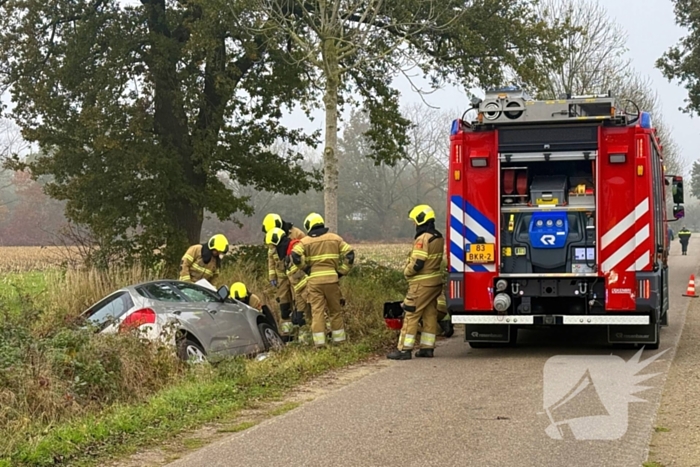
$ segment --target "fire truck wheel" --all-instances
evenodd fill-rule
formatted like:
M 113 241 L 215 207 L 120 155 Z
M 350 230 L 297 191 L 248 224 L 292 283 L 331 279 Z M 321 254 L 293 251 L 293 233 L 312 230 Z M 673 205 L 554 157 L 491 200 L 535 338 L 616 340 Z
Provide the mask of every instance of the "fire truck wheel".
M 515 327 L 516 326 L 511 326 L 510 333 L 510 337 L 508 345 L 510 347 L 514 347 L 517 345 L 518 331 L 519 328 Z
M 469 342 L 469 346 L 472 348 L 477 349 L 487 348 L 491 348 L 493 344 L 492 343 L 484 342 Z
M 657 321 L 657 342 L 653 344 L 649 344 L 645 346 L 646 349 L 653 350 L 658 350 L 660 345 L 660 343 L 661 323 Z

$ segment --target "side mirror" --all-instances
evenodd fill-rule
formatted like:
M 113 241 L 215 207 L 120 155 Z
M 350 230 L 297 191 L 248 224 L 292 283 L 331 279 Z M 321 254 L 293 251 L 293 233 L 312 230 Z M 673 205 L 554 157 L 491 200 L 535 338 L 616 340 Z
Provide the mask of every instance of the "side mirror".
M 682 177 L 678 176 L 673 176 L 672 187 L 673 202 L 677 205 L 682 205 L 684 201 L 683 182 Z
M 678 204 L 673 207 L 673 214 L 674 218 L 678 220 L 683 218 L 684 216 L 684 208 L 682 204 Z
M 230 292 L 229 288 L 225 285 L 223 285 L 217 290 L 217 294 L 221 301 L 225 301 L 229 296 Z

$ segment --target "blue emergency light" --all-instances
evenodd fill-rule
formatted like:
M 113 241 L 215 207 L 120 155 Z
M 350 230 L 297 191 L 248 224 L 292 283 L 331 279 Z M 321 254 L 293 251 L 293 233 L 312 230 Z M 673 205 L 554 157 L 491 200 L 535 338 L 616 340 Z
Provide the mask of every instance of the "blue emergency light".
M 651 129 L 653 125 L 652 124 L 651 114 L 648 112 L 641 112 L 640 115 L 640 126 L 645 129 Z
M 457 134 L 459 132 L 460 126 L 460 121 L 459 119 L 455 119 L 452 123 L 451 130 L 450 134 L 453 135 Z

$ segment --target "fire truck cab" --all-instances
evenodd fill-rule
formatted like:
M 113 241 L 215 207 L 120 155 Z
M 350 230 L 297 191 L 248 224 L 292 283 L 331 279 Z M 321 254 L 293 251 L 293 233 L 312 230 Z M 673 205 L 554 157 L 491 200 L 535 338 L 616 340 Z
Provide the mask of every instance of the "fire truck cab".
M 609 344 L 641 344 L 649 348 L 659 348 L 661 326 L 667 325 L 668 293 L 666 186 L 672 187 L 675 219 L 683 218 L 683 178 L 665 174 L 662 149 L 648 113 L 637 110 L 627 114 L 611 95 L 570 97 L 536 102 L 521 90 L 509 88 L 487 91 L 485 98 L 472 101 L 479 116 L 473 121 L 456 120 L 452 123 L 448 191 L 448 305 L 454 324 L 465 324 L 466 339 L 473 348 L 516 343 L 518 329 L 527 327 L 579 325 L 606 326 Z

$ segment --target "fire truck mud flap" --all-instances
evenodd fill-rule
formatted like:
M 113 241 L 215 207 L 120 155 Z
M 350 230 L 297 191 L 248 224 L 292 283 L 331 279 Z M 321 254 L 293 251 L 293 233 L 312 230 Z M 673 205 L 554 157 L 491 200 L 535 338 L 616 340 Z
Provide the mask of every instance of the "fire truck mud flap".
M 658 347 L 660 340 L 660 329 L 663 322 L 663 317 L 658 315 L 661 313 L 658 310 L 655 315 L 647 316 L 648 324 L 616 324 L 608 326 L 608 342 L 611 344 L 640 344 L 654 347 Z
M 505 324 L 465 324 L 465 341 L 469 342 L 484 343 L 507 343 L 511 342 L 511 334 L 516 332 L 513 326 Z
M 612 325 L 608 326 L 608 342 L 612 344 L 657 344 L 659 337 L 659 325 L 655 323 L 646 325 Z

